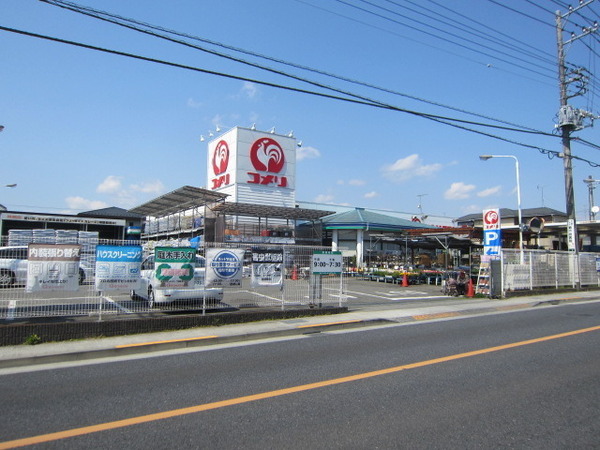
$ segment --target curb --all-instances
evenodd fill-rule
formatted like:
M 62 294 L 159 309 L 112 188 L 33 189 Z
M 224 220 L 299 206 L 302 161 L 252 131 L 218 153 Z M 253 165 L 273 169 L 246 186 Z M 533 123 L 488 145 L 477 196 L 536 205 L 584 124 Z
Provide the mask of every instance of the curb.
M 311 325 L 304 325 L 285 330 L 277 330 L 226 336 L 205 336 L 165 341 L 119 345 L 107 349 L 81 351 L 31 356 L 0 360 L 0 369 L 67 362 L 75 362 L 105 358 L 157 352 L 161 351 L 200 347 L 264 339 L 275 337 L 316 334 L 326 331 L 374 326 L 392 323 L 396 322 L 385 319 L 370 319 L 368 320 L 353 320 Z
M 162 351 L 211 346 L 215 345 L 258 340 L 276 337 L 309 335 L 338 330 L 399 324 L 420 323 L 429 321 L 499 312 L 508 312 L 543 306 L 553 306 L 569 303 L 577 303 L 592 300 L 598 300 L 598 298 L 574 297 L 533 301 L 509 305 L 469 309 L 458 311 L 444 311 L 435 313 L 404 316 L 392 318 L 355 319 L 331 322 L 301 325 L 288 329 L 273 330 L 225 336 L 202 336 L 162 341 L 157 341 L 117 345 L 113 347 L 95 350 L 87 350 L 21 357 L 0 360 L 0 369 L 4 369 L 67 362 L 78 362 L 96 359 L 152 353 Z

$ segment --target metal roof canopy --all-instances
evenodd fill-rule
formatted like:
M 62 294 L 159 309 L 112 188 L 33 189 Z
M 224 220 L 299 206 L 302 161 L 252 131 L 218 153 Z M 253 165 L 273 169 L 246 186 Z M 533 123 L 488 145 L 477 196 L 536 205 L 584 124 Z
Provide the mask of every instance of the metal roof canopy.
M 211 208 L 213 212 L 224 215 L 232 215 L 256 217 L 275 218 L 294 220 L 316 220 L 322 217 L 333 214 L 335 212 L 300 208 L 281 207 L 243 203 L 226 202 L 220 204 L 213 208 Z
M 229 195 L 191 186 L 183 186 L 183 187 L 163 195 L 141 205 L 131 209 L 128 211 L 139 214 L 144 216 L 161 217 L 187 210 L 195 207 L 204 206 L 208 203 L 223 201 Z

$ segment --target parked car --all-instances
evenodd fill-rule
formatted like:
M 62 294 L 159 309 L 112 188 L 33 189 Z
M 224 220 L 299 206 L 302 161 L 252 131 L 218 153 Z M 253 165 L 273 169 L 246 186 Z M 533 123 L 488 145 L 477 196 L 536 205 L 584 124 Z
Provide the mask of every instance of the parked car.
M 28 246 L 7 246 L 5 247 L 0 247 L 0 288 L 26 284 L 28 268 Z M 79 266 L 79 285 L 83 284 L 86 280 L 90 281 L 93 280 L 94 272 L 94 268 L 84 261 L 80 261 Z
M 196 258 L 193 281 L 192 287 L 178 288 L 157 288 L 158 281 L 155 276 L 155 259 L 154 254 L 150 254 L 147 258 L 143 260 L 141 267 L 141 286 L 139 290 L 131 290 L 131 300 L 146 300 L 151 308 L 158 305 L 195 303 L 200 305 L 206 299 L 207 304 L 212 305 L 220 303 L 223 299 L 223 289 L 219 288 L 205 288 L 205 261 L 204 257 L 198 255 Z

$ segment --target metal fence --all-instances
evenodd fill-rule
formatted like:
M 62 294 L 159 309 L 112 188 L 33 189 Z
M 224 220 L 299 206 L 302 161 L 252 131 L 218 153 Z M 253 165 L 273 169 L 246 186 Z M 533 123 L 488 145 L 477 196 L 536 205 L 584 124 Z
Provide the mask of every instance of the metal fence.
M 597 260 L 600 264 L 600 253 L 579 253 L 560 251 L 532 250 L 524 250 L 502 249 L 500 258 L 502 270 L 501 278 L 502 296 L 511 291 L 553 288 L 600 287 L 600 273 L 598 269 Z
M 51 289 L 44 291 L 31 289 L 31 270 L 32 260 L 28 260 L 28 251 L 30 244 L 40 243 L 23 241 L 0 242 L 0 320 L 24 318 L 63 316 L 93 316 L 100 320 L 119 315 L 194 311 L 204 313 L 214 311 L 234 311 L 244 308 L 266 308 L 289 309 L 309 307 L 342 306 L 345 302 L 345 278 L 342 273 L 311 275 L 311 259 L 314 253 L 330 250 L 329 248 L 313 246 L 246 244 L 214 244 L 196 250 L 196 261 L 195 276 L 188 286 L 164 289 L 151 275 L 154 270 L 154 254 L 157 247 L 189 248 L 191 244 L 188 240 L 182 239 L 163 241 L 146 241 L 82 240 L 76 233 L 67 240 L 47 236 L 43 242 L 46 247 L 74 244 L 80 245 L 78 267 L 71 270 L 76 280 L 69 290 Z M 143 281 L 138 290 L 122 289 L 111 289 L 99 290 L 97 281 L 100 277 L 96 256 L 97 246 L 110 246 L 119 247 L 140 245 L 142 250 L 141 270 L 137 275 Z M 243 255 L 242 279 L 237 286 L 206 287 L 207 271 L 204 256 L 211 248 L 236 249 Z M 283 255 L 279 269 L 281 273 L 281 282 L 263 285 L 253 284 L 252 269 L 252 252 L 257 249 L 271 250 Z

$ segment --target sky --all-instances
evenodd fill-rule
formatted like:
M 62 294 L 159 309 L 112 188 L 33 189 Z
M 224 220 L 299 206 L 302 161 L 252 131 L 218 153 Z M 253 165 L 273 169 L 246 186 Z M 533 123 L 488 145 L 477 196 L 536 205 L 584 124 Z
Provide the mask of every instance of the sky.
M 235 59 L 230 59 L 93 18 L 38 0 L 0 0 L 0 34 L 0 155 L 0 203 L 10 210 L 70 214 L 113 206 L 129 209 L 185 185 L 206 187 L 206 142 L 199 137 L 237 126 L 294 134 L 302 144 L 297 153 L 297 200 L 395 211 L 450 219 L 496 207 L 517 208 L 515 159 L 503 158 L 480 161 L 479 154 L 512 155 L 520 162 L 521 207 L 566 210 L 561 140 L 554 125 L 560 105 L 556 57 L 557 40 L 554 11 L 567 12 L 563 1 L 493 0 L 252 0 L 171 0 L 82 0 L 75 4 L 154 27 L 153 31 Z M 573 178 L 577 218 L 588 219 L 589 210 L 587 178 L 600 179 L 600 152 L 595 146 L 573 141 Z M 566 46 L 568 67 L 584 67 L 592 77 L 587 94 L 570 99 L 570 105 L 596 114 L 593 75 L 598 56 L 596 32 Z M 600 5 L 594 3 L 566 20 L 565 31 L 581 34 L 587 19 L 600 19 Z M 176 67 L 20 34 L 18 30 L 188 67 Z M 597 128 L 588 127 L 573 134 L 587 143 L 600 144 Z M 264 70 L 239 60 L 272 69 Z

